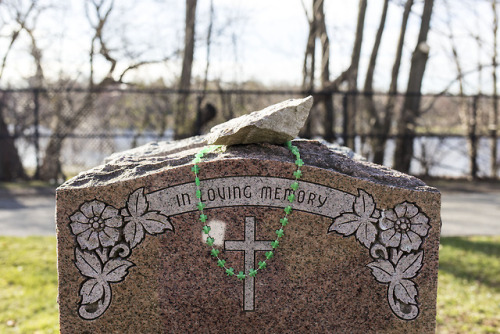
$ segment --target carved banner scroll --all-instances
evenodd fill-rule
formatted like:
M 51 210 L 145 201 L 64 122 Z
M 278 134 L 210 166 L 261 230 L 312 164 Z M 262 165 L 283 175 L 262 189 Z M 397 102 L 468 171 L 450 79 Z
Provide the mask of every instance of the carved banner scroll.
M 169 187 L 147 194 L 140 187 L 130 194 L 123 208 L 116 208 L 102 201 L 94 200 L 83 203 L 69 218 L 69 226 L 76 240 L 75 255 L 75 265 L 84 278 L 79 293 L 81 297 L 78 313 L 83 319 L 90 320 L 100 317 L 107 309 L 112 301 L 111 283 L 120 283 L 129 273 L 129 269 L 135 265 L 131 260 L 132 250 L 140 244 L 148 234 L 153 235 L 175 230 L 169 217 L 196 210 L 195 184 L 189 183 Z M 390 308 L 401 320 L 413 320 L 419 315 L 418 288 L 413 280 L 418 274 L 423 264 L 424 254 L 422 244 L 429 231 L 429 219 L 415 203 L 403 202 L 392 208 L 384 209 L 378 208 L 372 196 L 360 188 L 357 196 L 318 184 L 302 181 L 294 203 L 294 209 L 331 218 L 332 223 L 327 232 L 355 237 L 364 247 L 368 248 L 373 261 L 367 265 L 377 282 L 388 285 L 387 295 Z M 203 191 L 201 199 L 206 205 L 206 209 L 240 206 L 282 208 L 288 205 L 290 179 L 271 177 L 256 177 L 247 176 L 210 179 L 201 181 Z

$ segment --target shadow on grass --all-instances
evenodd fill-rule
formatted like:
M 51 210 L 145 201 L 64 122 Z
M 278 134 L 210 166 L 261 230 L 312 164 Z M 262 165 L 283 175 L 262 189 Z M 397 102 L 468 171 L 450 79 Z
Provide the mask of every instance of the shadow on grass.
M 440 242 L 442 247 L 440 252 L 439 267 L 440 270 L 451 274 L 456 277 L 469 281 L 486 285 L 500 292 L 500 238 L 490 239 L 492 238 L 470 237 L 443 237 Z

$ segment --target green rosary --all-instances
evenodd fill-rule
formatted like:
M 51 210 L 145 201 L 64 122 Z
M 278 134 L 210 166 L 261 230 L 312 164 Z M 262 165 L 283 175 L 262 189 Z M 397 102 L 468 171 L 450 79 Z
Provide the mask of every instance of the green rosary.
M 299 149 L 288 140 L 286 147 L 293 153 L 296 158 L 295 164 L 297 168 L 292 175 L 296 178 L 290 185 L 291 193 L 287 198 L 290 204 L 284 208 L 285 216 L 280 219 L 281 228 L 276 231 L 276 239 L 270 243 L 273 250 L 265 253 L 265 260 L 259 262 L 257 268 L 252 269 L 247 273 L 240 271 L 236 276 L 234 269 L 226 266 L 226 260 L 219 257 L 220 251 L 214 247 L 215 239 L 210 236 L 211 227 L 206 224 L 208 218 L 204 211 L 206 204 L 201 201 L 201 193 L 199 176 L 200 168 L 197 164 L 201 162 L 204 155 L 222 146 L 205 146 L 196 154 L 193 160 L 194 165 L 191 169 L 195 176 L 196 193 L 196 197 L 199 201 L 196 208 L 200 211 L 199 219 L 204 225 L 202 228 L 203 233 L 207 236 L 206 243 L 211 249 L 210 253 L 217 261 L 217 266 L 225 270 L 226 274 L 231 277 L 235 277 L 242 281 L 246 279 L 248 275 L 255 278 L 259 270 L 265 269 L 267 265 L 266 261 L 271 259 L 279 245 L 279 239 L 284 236 L 284 229 L 289 222 L 288 217 L 292 213 L 292 208 L 291 204 L 295 201 L 295 193 L 299 186 L 298 180 L 302 177 L 302 172 L 300 169 L 304 164 L 300 157 Z

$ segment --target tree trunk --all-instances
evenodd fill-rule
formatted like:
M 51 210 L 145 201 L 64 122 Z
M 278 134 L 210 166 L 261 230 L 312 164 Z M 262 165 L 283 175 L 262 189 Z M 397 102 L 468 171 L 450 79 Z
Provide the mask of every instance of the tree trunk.
M 65 139 L 77 128 L 83 118 L 92 112 L 94 103 L 99 93 L 90 92 L 87 92 L 82 105 L 76 110 L 72 110 L 71 114 L 67 117 L 64 116 L 62 110 L 57 110 L 64 107 L 61 105 L 56 106 L 56 112 L 57 115 L 55 127 L 45 150 L 45 154 L 39 173 L 40 180 L 47 181 L 56 181 L 66 178 L 62 170 L 61 159 L 60 161 L 61 152 Z
M 330 43 L 326 28 L 324 9 L 324 0 L 320 0 L 317 13 L 317 20 L 318 28 L 317 32 L 321 43 L 322 49 L 321 74 L 321 87 L 325 94 L 321 96 L 321 101 L 323 105 L 325 118 L 324 121 L 324 139 L 330 142 L 334 141 L 335 137 L 334 128 L 335 122 L 332 95 L 326 92 L 326 89 L 330 82 L 330 73 L 329 69 L 330 53 Z
M 355 39 L 351 58 L 351 62 L 347 82 L 348 86 L 347 105 L 347 119 L 343 120 L 346 126 L 347 133 L 344 137 L 348 140 L 344 144 L 354 150 L 356 149 L 355 145 L 356 125 L 356 116 L 357 110 L 356 106 L 357 92 L 357 83 L 360 55 L 363 37 L 365 17 L 367 5 L 367 0 L 360 0 Z
M 397 95 L 399 74 L 407 26 L 409 18 L 414 1 L 412 0 L 407 0 L 405 4 L 396 54 L 391 74 L 391 80 L 388 99 L 386 104 L 385 111 L 380 123 L 381 136 L 375 139 L 379 141 L 373 145 L 378 149 L 374 149 L 374 156 L 373 163 L 383 164 L 385 159 L 385 148 L 389 136 L 391 125 L 394 115 L 395 104 Z
M 492 0 L 493 22 L 493 50 L 492 65 L 493 97 L 493 104 L 490 115 L 489 123 L 490 141 L 491 141 L 490 148 L 490 154 L 491 160 L 490 159 L 491 178 L 497 178 L 498 176 L 497 150 L 498 146 L 498 127 L 499 123 L 498 116 L 498 101 L 497 78 L 497 42 L 498 20 L 498 15 L 496 7 L 496 0 Z
M 40 180 L 48 181 L 53 182 L 58 182 L 65 179 L 65 175 L 63 174 L 61 161 L 60 159 L 62 147 L 64 140 L 66 136 L 52 136 L 45 150 L 45 156 L 42 164 L 40 168 L 39 175 Z
M 3 110 L 4 106 L 3 102 L 0 100 L 0 172 L 0 181 L 14 181 L 17 179 L 27 179 L 23 166 L 13 139 L 11 138 L 8 130 L 7 125 L 4 120 L 3 114 Z
M 315 73 L 315 52 L 316 48 L 317 26 L 317 14 L 318 3 L 321 2 L 321 7 L 324 0 L 313 0 L 312 7 L 312 14 L 310 18 L 308 16 L 309 32 L 304 56 L 303 69 L 303 77 L 302 88 L 304 91 L 311 92 L 314 90 Z M 300 132 L 300 136 L 304 138 L 312 138 L 312 120 L 314 113 L 311 112 L 304 126 Z M 314 110 L 318 102 L 315 98 L 313 109 Z M 307 16 L 307 9 L 306 14 Z
M 191 87 L 191 74 L 194 55 L 195 37 L 195 24 L 197 0 L 186 0 L 185 32 L 184 47 L 183 59 L 181 75 L 179 83 L 180 94 L 178 98 L 177 107 L 175 118 L 174 139 L 182 139 L 190 136 L 191 127 L 187 124 L 189 119 L 189 107 L 188 105 L 189 91 Z
M 387 15 L 389 0 L 384 0 L 384 4 L 382 13 L 374 44 L 372 50 L 366 76 L 364 88 L 365 96 L 365 104 L 369 117 L 369 124 L 371 125 L 373 137 L 371 137 L 370 141 L 372 149 L 372 152 L 385 152 L 385 144 L 386 140 L 377 140 L 383 136 L 386 136 L 383 131 L 382 127 L 382 120 L 381 122 L 382 115 L 379 114 L 375 106 L 373 92 L 373 78 L 380 45 L 385 25 Z M 383 164 L 383 153 L 382 155 L 382 161 L 376 163 Z M 379 144 L 383 144 L 383 146 L 378 146 Z
M 413 145 L 416 132 L 416 122 L 420 114 L 421 88 L 429 52 L 429 47 L 426 41 L 429 29 L 434 0 L 425 0 L 420 29 L 416 48 L 412 56 L 411 64 L 406 95 L 404 103 L 398 123 L 398 136 L 396 140 L 396 146 L 394 160 L 394 168 L 402 172 L 408 173 L 413 155 Z

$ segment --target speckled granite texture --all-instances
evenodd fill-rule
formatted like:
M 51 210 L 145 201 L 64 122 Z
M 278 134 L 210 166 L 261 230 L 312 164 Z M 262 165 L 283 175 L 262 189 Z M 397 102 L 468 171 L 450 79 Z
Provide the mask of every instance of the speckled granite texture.
M 275 257 L 267 262 L 268 267 L 258 273 L 252 287 L 226 275 L 217 265 L 204 241 L 196 207 L 191 159 L 203 144 L 203 138 L 199 137 L 174 144 L 151 145 L 110 157 L 105 164 L 75 177 L 57 189 L 57 221 L 60 323 L 62 333 L 417 333 L 434 333 L 435 327 L 439 237 L 440 233 L 440 193 L 417 179 L 377 165 L 353 160 L 314 141 L 294 140 L 305 163 L 296 202 Z M 293 156 L 285 147 L 268 144 L 227 147 L 224 151 L 208 154 L 200 166 L 201 186 L 209 222 L 223 256 L 236 271 L 243 270 L 246 252 L 225 250 L 225 241 L 242 241 L 249 235 L 248 222 L 255 221 L 253 231 L 255 241 L 274 240 L 286 204 L 286 190 L 295 169 Z M 256 251 L 255 263 L 264 260 L 264 251 Z

